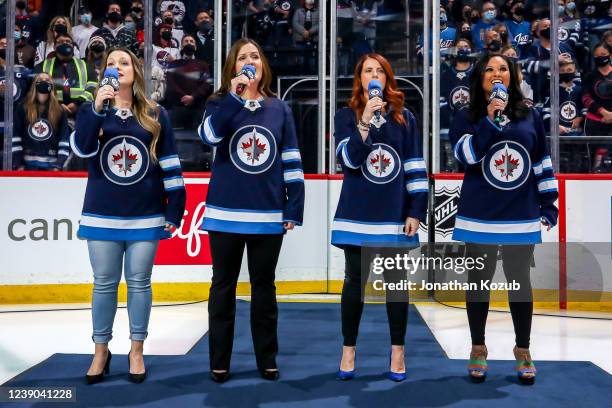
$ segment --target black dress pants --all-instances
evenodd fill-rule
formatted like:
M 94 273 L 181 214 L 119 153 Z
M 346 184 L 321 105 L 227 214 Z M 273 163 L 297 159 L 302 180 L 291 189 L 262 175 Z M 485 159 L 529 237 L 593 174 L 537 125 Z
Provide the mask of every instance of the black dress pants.
M 244 249 L 246 245 L 251 289 L 250 319 L 252 336 L 258 369 L 262 370 L 276 368 L 276 355 L 278 351 L 277 328 L 278 311 L 276 300 L 275 271 L 283 239 L 283 234 L 264 235 L 260 234 L 241 234 L 218 232 L 209 232 L 213 269 L 213 274 L 208 306 L 209 318 L 209 349 L 211 370 L 229 370 L 233 343 L 236 305 L 236 290 Z

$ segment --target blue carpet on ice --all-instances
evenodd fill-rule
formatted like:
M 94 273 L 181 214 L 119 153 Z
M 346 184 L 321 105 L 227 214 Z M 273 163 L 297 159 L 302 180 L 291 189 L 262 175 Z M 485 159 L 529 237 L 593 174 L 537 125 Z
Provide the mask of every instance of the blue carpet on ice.
M 280 303 L 279 339 L 280 353 L 277 360 L 283 378 L 276 383 L 261 380 L 255 368 L 248 318 L 250 304 L 239 301 L 232 367 L 233 378 L 221 386 L 208 379 L 208 337 L 204 336 L 186 356 L 146 356 L 148 379 L 141 385 L 130 384 L 126 379 L 127 361 L 125 355 L 113 355 L 111 374 L 103 383 L 92 386 L 85 385 L 83 378 L 92 358 L 88 355 L 57 354 L 8 382 L 3 386 L 76 386 L 78 403 L 69 406 L 88 407 L 283 407 L 360 407 L 369 408 L 414 406 L 421 407 L 473 407 L 485 404 L 496 407 L 561 406 L 608 407 L 612 396 L 612 376 L 589 362 L 536 362 L 539 371 L 536 385 L 532 387 L 521 386 L 513 375 L 513 361 L 490 361 L 490 376 L 484 384 L 471 384 L 466 377 L 466 360 L 449 360 L 415 308 L 411 306 L 407 339 L 406 358 L 409 377 L 404 383 L 392 383 L 383 376 L 388 367 L 388 332 L 384 305 L 366 305 L 358 341 L 357 376 L 352 382 L 340 382 L 335 379 L 341 348 L 340 327 L 340 305 L 333 303 Z M 55 407 L 59 404 L 39 404 L 32 405 Z M 23 404 L 6 404 L 12 407 L 27 406 Z

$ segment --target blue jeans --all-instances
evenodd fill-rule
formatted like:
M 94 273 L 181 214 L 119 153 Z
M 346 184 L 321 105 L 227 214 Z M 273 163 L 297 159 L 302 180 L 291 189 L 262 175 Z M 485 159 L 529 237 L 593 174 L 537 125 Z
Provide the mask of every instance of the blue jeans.
M 96 343 L 108 343 L 112 338 L 112 329 L 117 307 L 117 293 L 123 266 L 125 271 L 125 277 L 128 289 L 128 301 L 127 305 L 129 320 L 131 340 L 144 341 L 148 334 L 147 328 L 150 316 L 152 300 L 151 275 L 154 259 L 159 241 L 106 241 L 88 240 L 89 255 L 94 275 L 94 284 L 92 302 L 93 333 L 92 340 Z

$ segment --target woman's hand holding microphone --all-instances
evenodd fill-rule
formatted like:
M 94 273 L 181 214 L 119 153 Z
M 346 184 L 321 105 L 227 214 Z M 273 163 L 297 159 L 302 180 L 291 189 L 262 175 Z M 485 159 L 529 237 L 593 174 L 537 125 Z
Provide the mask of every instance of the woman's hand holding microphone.
M 489 101 L 487 108 L 487 115 L 489 119 L 495 123 L 496 112 L 502 112 L 506 109 L 508 102 L 498 97 L 492 97 Z
M 365 107 L 360 121 L 369 126 L 370 122 L 374 116 L 376 111 L 380 111 L 388 104 L 379 97 L 375 97 L 368 100 Z M 366 137 L 367 139 L 369 129 L 362 126 L 358 126 L 358 128 L 361 132 L 362 139 L 365 141 Z
M 94 108 L 96 112 L 101 113 L 104 105 L 104 101 L 108 99 L 114 99 L 118 95 L 118 91 L 115 91 L 111 85 L 104 85 L 98 89 L 94 103 Z

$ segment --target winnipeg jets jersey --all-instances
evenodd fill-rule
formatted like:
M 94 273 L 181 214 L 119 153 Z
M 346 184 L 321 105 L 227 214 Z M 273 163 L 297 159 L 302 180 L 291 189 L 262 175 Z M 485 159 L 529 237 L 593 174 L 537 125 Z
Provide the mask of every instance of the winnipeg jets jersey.
M 304 177 L 292 113 L 288 105 L 279 99 L 271 97 L 247 101 L 232 93 L 222 97 L 211 97 L 207 103 L 202 124 L 198 127 L 198 132 L 204 143 L 217 147 L 216 154 L 212 167 L 212 175 L 208 189 L 204 219 L 202 225 L 202 230 L 249 234 L 281 234 L 285 232 L 283 222 L 292 222 L 300 226 L 303 220 L 304 200 Z
M 185 205 L 186 195 L 180 163 L 168 114 L 163 107 L 158 107 L 161 132 L 156 148 L 157 161 L 149 153 L 152 135 L 140 125 L 130 111 L 114 109 L 106 115 L 94 111 L 92 103 L 84 103 L 78 112 L 75 130 L 70 137 L 71 147 L 77 156 L 88 158 L 88 179 L 79 231 L 79 237 L 94 240 L 156 240 L 170 237 L 169 233 L 163 230 L 166 222 L 179 227 Z
M 335 117 L 336 156 L 342 165 L 344 178 L 340 197 L 332 227 L 331 242 L 334 246 L 343 247 L 347 245 L 362 246 L 369 244 L 400 243 L 418 244 L 418 236 L 408 237 L 404 231 L 406 217 L 413 217 L 423 221 L 426 215 L 428 183 L 419 130 L 414 116 L 408 111 L 404 109 L 405 126 L 395 122 L 390 114 L 385 115 L 386 122 L 378 129 L 371 125 L 367 140 L 363 140 L 357 126 L 357 121 L 353 110 L 347 107 L 340 110 Z
M 13 167 L 18 168 L 23 165 L 28 170 L 38 170 L 61 169 L 70 153 L 69 140 L 69 129 L 66 115 L 63 111 L 55 129 L 50 122 L 45 111 L 36 120 L 31 123 L 27 120 L 25 112 L 22 106 L 18 105 L 15 110 L 13 144 L 12 148 L 13 158 Z
M 476 243 L 507 244 L 525 244 L 542 242 L 540 222 L 542 217 L 552 226 L 556 224 L 558 211 L 554 204 L 558 196 L 557 185 L 544 132 L 543 122 L 535 109 L 531 109 L 526 119 L 510 121 L 506 117 L 502 124 L 496 124 L 487 117 L 482 118 L 476 123 L 470 122 L 468 110 L 457 112 L 450 134 L 456 159 L 466 167 L 453 236 L 454 240 Z

